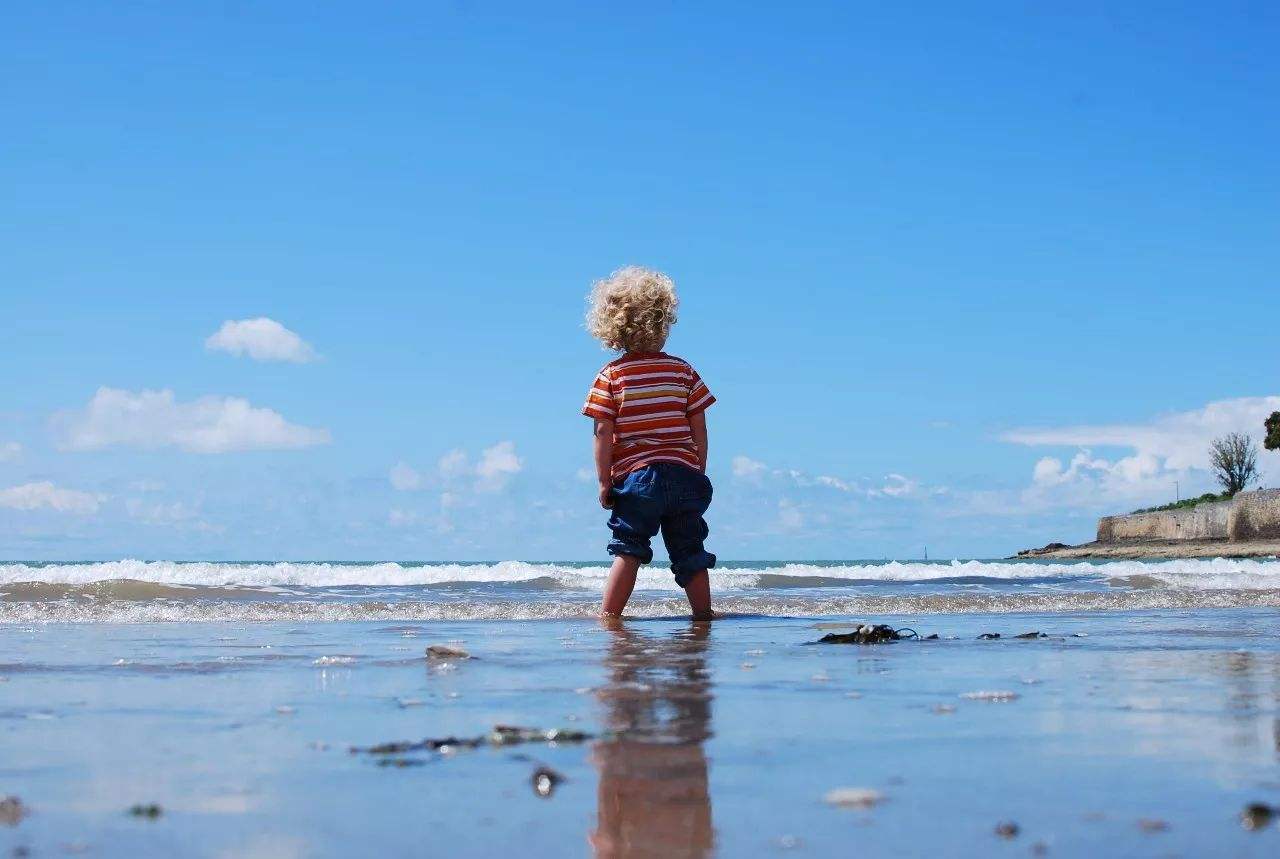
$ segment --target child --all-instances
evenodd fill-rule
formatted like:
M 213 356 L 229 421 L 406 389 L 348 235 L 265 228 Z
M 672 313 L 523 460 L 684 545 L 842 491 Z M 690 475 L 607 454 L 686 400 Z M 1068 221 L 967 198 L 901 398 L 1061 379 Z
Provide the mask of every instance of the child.
M 690 363 L 661 351 L 676 317 L 677 299 L 673 282 L 660 272 L 628 266 L 593 285 L 586 327 L 606 348 L 625 353 L 600 370 L 582 412 L 594 420 L 594 454 L 602 507 L 613 510 L 608 525 L 614 534 L 607 550 L 614 558 L 603 599 L 602 614 L 607 617 L 620 616 L 634 588 L 639 565 L 652 561 L 651 538 L 661 530 L 677 584 L 685 589 L 695 620 L 712 619 L 708 569 L 715 566 L 715 556 L 703 548 L 708 529 L 703 517 L 712 499 L 712 485 L 704 474 L 707 461 L 707 435 L 705 411 L 715 400 Z

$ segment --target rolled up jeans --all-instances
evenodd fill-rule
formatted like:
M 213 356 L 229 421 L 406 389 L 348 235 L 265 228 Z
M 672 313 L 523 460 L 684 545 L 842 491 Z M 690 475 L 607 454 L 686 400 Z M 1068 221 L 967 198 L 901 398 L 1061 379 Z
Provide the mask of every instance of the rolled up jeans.
M 712 499 L 713 489 L 711 482 L 702 472 L 676 462 L 655 462 L 632 471 L 616 482 L 611 493 L 613 505 L 608 525 L 614 534 L 608 548 L 608 554 L 632 556 L 646 564 L 652 561 L 651 538 L 661 531 L 676 582 L 683 589 L 695 572 L 715 566 L 716 556 L 706 551 L 704 545 L 709 529 L 703 517 Z

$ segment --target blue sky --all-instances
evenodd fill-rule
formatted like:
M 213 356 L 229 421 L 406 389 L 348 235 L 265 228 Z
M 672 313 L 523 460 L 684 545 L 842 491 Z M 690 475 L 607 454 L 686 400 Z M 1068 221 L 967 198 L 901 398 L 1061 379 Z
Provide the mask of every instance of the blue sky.
M 1001 555 L 1034 543 L 1088 539 L 1096 516 L 1210 489 L 1203 444 L 1229 428 L 1261 433 L 1260 415 L 1280 406 L 1274 333 L 1280 260 L 1280 13 L 1267 4 L 928 5 L 812 4 L 769 10 L 733 4 L 657 4 L 633 12 L 591 4 L 282 4 L 6 4 L 0 47 L 6 130 L 0 140 L 0 392 L 0 558 L 595 559 L 607 536 L 588 480 L 589 432 L 577 409 L 603 354 L 580 325 L 589 282 L 628 262 L 661 267 L 677 280 L 683 309 L 668 349 L 693 361 L 721 401 L 710 413 L 713 550 L 739 559 Z M 313 352 L 240 356 L 205 345 L 224 323 L 262 318 L 284 326 L 228 343 L 296 337 Z M 1280 486 L 1280 456 L 1263 454 L 1264 482 Z

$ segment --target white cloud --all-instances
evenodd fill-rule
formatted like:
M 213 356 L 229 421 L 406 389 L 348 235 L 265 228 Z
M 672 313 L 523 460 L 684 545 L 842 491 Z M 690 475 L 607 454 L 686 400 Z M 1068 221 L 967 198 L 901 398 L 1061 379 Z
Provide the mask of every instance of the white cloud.
M 16 442 L 7 442 L 0 445 L 0 462 L 5 462 L 15 460 L 22 454 L 22 445 Z
M 486 491 L 497 491 L 504 488 L 509 479 L 522 470 L 523 462 L 516 454 L 514 441 L 502 441 L 482 451 L 480 460 L 475 470 L 478 477 L 477 488 Z
M 482 491 L 490 491 L 503 488 L 507 480 L 522 469 L 522 462 L 515 452 L 514 442 L 505 441 L 483 450 L 479 462 L 473 464 L 465 450 L 455 449 L 443 455 L 437 462 L 437 469 L 440 479 L 456 488 L 457 482 L 474 480 L 473 488 Z M 428 485 L 429 475 L 422 473 L 405 462 L 400 461 L 389 470 L 389 480 L 394 488 L 401 491 L 412 491 L 422 489 Z M 446 507 L 458 502 L 456 493 L 445 492 L 442 496 Z
M 1034 507 L 1058 506 L 1096 508 L 1172 497 L 1177 481 L 1184 495 L 1209 485 L 1208 445 L 1212 439 L 1230 432 L 1242 432 L 1256 439 L 1261 433 L 1264 419 L 1273 411 L 1280 410 L 1280 396 L 1214 401 L 1200 409 L 1162 415 L 1144 423 L 1015 430 L 1001 435 L 1002 440 L 1030 446 L 1074 446 L 1080 449 L 1066 462 L 1054 456 L 1041 457 L 1033 467 L 1031 484 L 1022 494 L 1022 504 Z M 1093 447 L 1122 448 L 1131 453 L 1111 459 L 1093 454 Z
M 896 498 L 907 497 L 917 493 L 920 487 L 919 482 L 896 473 L 891 473 L 885 477 L 886 482 L 878 491 L 884 494 Z
M 768 468 L 765 464 L 740 454 L 732 459 L 732 472 L 734 477 L 755 480 L 759 479 Z
M 175 447 L 195 453 L 219 453 L 257 449 L 297 449 L 330 442 L 329 431 L 291 424 L 274 410 L 253 406 L 243 398 L 207 396 L 185 403 L 177 402 L 171 390 L 131 392 L 102 386 L 82 412 L 62 416 L 65 427 L 63 447 L 72 450 L 96 450 L 117 445 L 127 445 L 145 448 Z
M 309 363 L 318 357 L 314 349 L 298 335 L 274 320 L 264 317 L 225 321 L 219 330 L 205 340 L 205 348 L 210 351 L 222 351 L 236 356 L 247 355 L 255 361 L 275 362 Z
M 389 472 L 389 479 L 393 487 L 399 491 L 411 491 L 421 488 L 424 479 L 420 473 L 402 460 L 392 467 Z
M 45 481 L 24 484 L 0 490 L 0 507 L 29 511 L 45 508 L 60 512 L 82 514 L 96 513 L 99 507 L 99 497 L 89 493 L 76 490 L 58 488 L 52 482 Z
M 1167 471 L 1208 468 L 1208 446 L 1211 439 L 1230 432 L 1243 432 L 1256 439 L 1261 435 L 1264 421 L 1271 412 L 1280 410 L 1280 395 L 1215 401 L 1199 409 L 1162 415 L 1146 423 L 1072 426 L 1042 429 L 1016 429 L 1002 435 L 1001 440 L 1030 446 L 1117 447 L 1133 450 L 1136 456 L 1153 458 Z M 1135 467 L 1135 474 L 1141 474 L 1144 467 Z
M 470 454 L 457 447 L 435 461 L 435 471 L 440 483 L 453 491 L 442 494 L 445 508 L 461 502 L 461 494 L 469 491 L 491 493 L 506 489 L 510 480 L 524 469 L 525 463 L 516 452 L 516 443 L 508 441 L 480 450 L 480 461 L 472 462 Z M 430 475 L 422 474 L 406 462 L 397 462 L 390 471 L 391 484 L 403 492 L 423 488 L 430 482 Z
M 815 478 L 815 483 L 844 492 L 852 491 L 853 487 L 845 481 L 838 478 L 826 475 L 821 475 Z
M 445 454 L 438 460 L 437 467 L 442 477 L 446 479 L 450 479 L 465 476 L 471 472 L 471 467 L 467 453 L 461 449 L 455 449 Z
M 575 476 L 578 481 L 585 483 L 595 482 L 597 476 L 594 468 L 582 467 L 575 472 Z
M 794 468 L 774 468 L 745 456 L 737 456 L 731 462 L 734 477 L 757 484 L 767 481 L 772 485 L 807 490 L 822 488 L 869 499 L 889 497 L 897 498 L 916 497 L 925 497 L 944 493 L 948 491 L 945 487 L 925 487 L 918 480 L 895 473 L 887 475 L 882 485 L 876 485 L 866 480 L 848 480 L 828 474 L 813 475 Z

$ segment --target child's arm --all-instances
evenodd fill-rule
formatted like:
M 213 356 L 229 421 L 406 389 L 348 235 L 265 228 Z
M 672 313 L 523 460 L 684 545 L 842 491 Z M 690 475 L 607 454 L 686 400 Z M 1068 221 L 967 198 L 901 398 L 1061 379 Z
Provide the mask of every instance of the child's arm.
M 708 436 L 706 422 L 705 409 L 690 417 L 689 420 L 693 442 L 697 448 L 701 471 L 705 473 L 708 459 Z
M 608 509 L 612 507 L 612 500 L 610 496 L 612 488 L 612 479 L 611 475 L 613 448 L 614 420 L 595 419 L 593 433 L 594 457 L 599 485 L 599 497 L 602 508 Z

